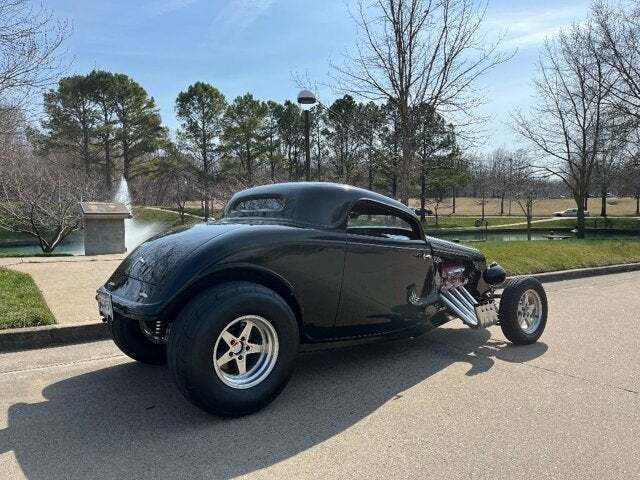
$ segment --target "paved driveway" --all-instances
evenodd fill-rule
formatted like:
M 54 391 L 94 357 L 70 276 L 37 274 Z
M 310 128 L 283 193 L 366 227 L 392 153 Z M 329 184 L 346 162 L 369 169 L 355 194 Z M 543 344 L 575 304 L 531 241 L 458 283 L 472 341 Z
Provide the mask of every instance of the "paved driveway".
M 3 479 L 170 478 L 226 478 L 244 475 L 259 478 L 429 478 L 452 479 L 576 478 L 619 479 L 640 477 L 640 317 L 640 272 L 548 284 L 551 316 L 542 342 L 528 347 L 509 347 L 497 328 L 479 332 L 452 324 L 414 340 L 302 355 L 296 374 L 283 394 L 265 410 L 243 419 L 225 420 L 205 415 L 180 398 L 166 369 L 138 365 L 119 354 L 109 341 L 0 356 L 0 475 Z

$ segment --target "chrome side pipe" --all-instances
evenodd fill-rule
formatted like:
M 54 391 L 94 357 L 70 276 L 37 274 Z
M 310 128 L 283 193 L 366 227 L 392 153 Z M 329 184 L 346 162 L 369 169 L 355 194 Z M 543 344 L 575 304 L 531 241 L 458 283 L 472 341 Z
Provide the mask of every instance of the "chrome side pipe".
M 466 288 L 462 287 L 461 286 L 459 291 L 467 298 L 467 300 L 474 306 L 478 305 L 478 303 L 474 297 L 470 294 Z
M 457 287 L 452 287 L 448 289 L 442 289 L 440 293 L 440 298 L 444 304 L 448 306 L 453 312 L 463 320 L 463 322 L 473 327 L 477 327 L 479 322 L 475 312 L 475 306 L 477 302 L 469 292 L 462 286 Z

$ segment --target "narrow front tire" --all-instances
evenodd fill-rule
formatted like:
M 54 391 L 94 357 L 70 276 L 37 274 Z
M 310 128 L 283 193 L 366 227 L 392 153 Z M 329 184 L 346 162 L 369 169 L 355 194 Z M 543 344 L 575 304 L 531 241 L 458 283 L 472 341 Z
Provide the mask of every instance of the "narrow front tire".
M 546 326 L 548 310 L 547 297 L 543 286 L 535 277 L 520 277 L 509 281 L 505 287 L 501 297 L 499 312 L 499 320 L 502 331 L 506 338 L 515 344 L 524 345 L 535 343 L 541 336 Z

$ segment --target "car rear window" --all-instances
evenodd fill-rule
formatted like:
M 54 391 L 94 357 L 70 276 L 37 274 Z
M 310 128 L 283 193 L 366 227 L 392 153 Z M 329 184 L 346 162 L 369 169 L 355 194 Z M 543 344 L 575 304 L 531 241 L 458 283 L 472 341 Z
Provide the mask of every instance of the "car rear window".
M 277 197 L 263 197 L 253 198 L 238 199 L 230 210 L 232 215 L 249 216 L 267 216 L 273 213 L 282 211 L 284 207 L 284 199 Z

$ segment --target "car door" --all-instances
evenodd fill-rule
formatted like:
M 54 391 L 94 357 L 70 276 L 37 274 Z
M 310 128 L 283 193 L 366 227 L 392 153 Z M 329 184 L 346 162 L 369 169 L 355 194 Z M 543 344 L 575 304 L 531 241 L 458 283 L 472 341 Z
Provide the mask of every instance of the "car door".
M 422 319 L 421 299 L 429 293 L 424 285 L 431 285 L 426 280 L 431 277 L 433 266 L 430 249 L 416 219 L 409 214 L 385 205 L 367 200 L 356 203 L 349 212 L 346 230 L 346 251 L 342 286 L 336 326 L 355 335 L 377 334 L 406 328 L 414 325 Z

